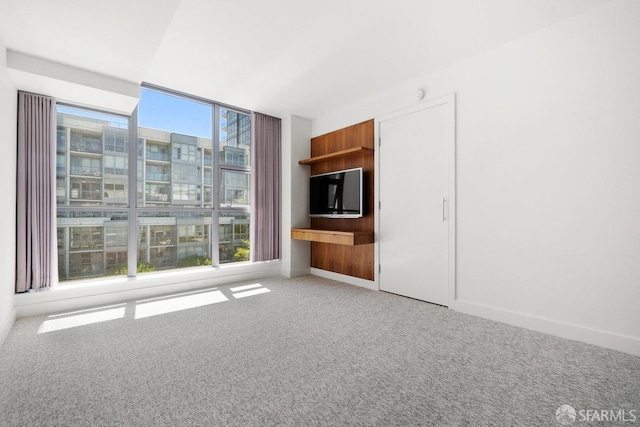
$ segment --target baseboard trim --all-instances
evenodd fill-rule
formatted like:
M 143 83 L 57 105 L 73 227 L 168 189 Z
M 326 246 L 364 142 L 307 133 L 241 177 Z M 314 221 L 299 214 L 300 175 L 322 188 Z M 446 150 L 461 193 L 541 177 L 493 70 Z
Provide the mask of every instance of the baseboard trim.
M 342 282 L 353 285 L 358 286 L 372 290 L 378 290 L 378 287 L 375 281 L 371 281 L 351 276 L 341 274 L 320 269 L 311 267 L 310 274 L 329 279 Z
M 0 326 L 0 347 L 3 344 L 10 332 L 17 318 L 17 309 L 13 308 L 8 316 Z
M 464 301 L 456 300 L 452 308 L 456 311 L 536 331 L 559 337 L 582 342 L 635 355 L 640 357 L 640 339 L 566 323 L 483 305 Z
M 128 279 L 124 278 L 115 280 L 111 283 L 99 284 L 85 284 L 77 287 L 61 285 L 51 290 L 31 293 L 16 294 L 14 298 L 17 318 L 50 314 L 102 305 L 122 302 L 130 300 L 165 295 L 170 293 L 187 291 L 250 280 L 257 280 L 267 277 L 280 276 L 281 266 L 281 261 L 273 261 L 246 265 L 234 266 L 220 270 L 210 271 L 199 269 L 176 271 L 161 273 L 135 279 Z

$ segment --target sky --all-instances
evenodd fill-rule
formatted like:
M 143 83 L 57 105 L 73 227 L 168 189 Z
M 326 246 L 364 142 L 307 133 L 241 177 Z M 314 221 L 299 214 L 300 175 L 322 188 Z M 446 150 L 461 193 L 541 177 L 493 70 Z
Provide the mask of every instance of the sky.
M 138 108 L 139 114 L 138 122 L 139 126 L 212 139 L 212 130 L 213 108 L 207 105 L 143 88 Z
M 212 139 L 213 106 L 142 88 L 140 101 L 138 105 L 139 116 L 138 121 L 139 126 L 188 135 Z M 56 109 L 60 112 L 74 114 L 99 120 L 107 120 L 113 127 L 128 128 L 128 119 L 123 117 L 59 105 Z M 220 136 L 223 140 L 226 135 L 223 131 Z

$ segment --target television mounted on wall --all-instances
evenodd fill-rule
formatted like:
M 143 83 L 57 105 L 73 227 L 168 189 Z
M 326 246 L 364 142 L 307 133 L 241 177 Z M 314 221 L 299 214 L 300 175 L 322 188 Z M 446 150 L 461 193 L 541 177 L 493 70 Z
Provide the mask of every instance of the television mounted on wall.
M 364 216 L 363 189 L 363 172 L 362 168 L 350 169 L 315 175 L 310 176 L 310 190 L 309 213 L 310 217 L 347 218 L 358 218 Z

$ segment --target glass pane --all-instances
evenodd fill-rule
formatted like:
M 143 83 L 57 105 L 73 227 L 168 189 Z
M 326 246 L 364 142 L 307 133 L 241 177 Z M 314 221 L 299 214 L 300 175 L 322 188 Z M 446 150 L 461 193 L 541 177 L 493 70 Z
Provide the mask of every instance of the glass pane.
M 176 213 L 166 213 L 149 212 L 138 215 L 139 230 L 138 235 L 138 272 L 154 271 L 156 270 L 211 265 L 211 231 L 212 217 L 210 212 Z
M 139 173 L 138 202 L 139 206 L 211 207 L 211 198 L 212 184 L 210 179 L 205 184 L 205 174 L 212 174 L 212 128 L 213 106 L 147 89 L 143 89 L 139 106 L 139 144 L 138 149 L 139 161 L 138 165 Z
M 228 170 L 221 170 L 220 177 L 220 206 L 228 208 L 250 208 L 250 174 L 245 172 L 232 171 Z
M 251 125 L 251 119 L 250 115 L 221 108 L 219 111 L 219 146 L 220 164 L 224 164 L 240 166 L 250 166 Z
M 57 215 L 58 266 L 59 270 L 59 281 L 107 275 L 127 275 L 128 218 L 126 212 L 70 212 L 59 209 Z
M 63 106 L 57 106 L 56 194 L 58 206 L 126 206 L 128 202 L 128 118 Z
M 220 214 L 218 229 L 219 231 L 219 248 L 220 264 L 227 263 L 249 261 L 250 259 L 249 247 L 250 243 L 250 215 L 246 213 L 237 214 L 224 212 Z

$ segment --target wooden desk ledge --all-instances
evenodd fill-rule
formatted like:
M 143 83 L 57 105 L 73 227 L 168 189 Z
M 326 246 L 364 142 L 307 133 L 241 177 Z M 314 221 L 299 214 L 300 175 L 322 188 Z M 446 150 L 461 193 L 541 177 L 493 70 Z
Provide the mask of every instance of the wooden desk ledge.
M 291 238 L 295 240 L 302 240 L 336 244 L 347 245 L 355 245 L 370 244 L 374 242 L 373 232 L 361 231 L 346 231 L 324 230 L 305 228 L 295 228 L 291 230 Z

